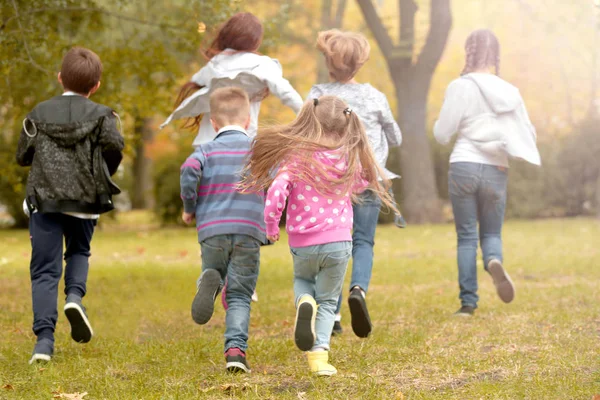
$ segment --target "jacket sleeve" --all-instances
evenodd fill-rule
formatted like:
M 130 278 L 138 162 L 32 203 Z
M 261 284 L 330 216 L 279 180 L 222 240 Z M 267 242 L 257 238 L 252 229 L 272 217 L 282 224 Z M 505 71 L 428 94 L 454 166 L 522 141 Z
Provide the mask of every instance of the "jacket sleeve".
M 198 194 L 198 184 L 202 176 L 203 164 L 203 157 L 201 151 L 198 150 L 188 157 L 181 167 L 180 174 L 180 193 L 184 208 L 184 212 L 189 213 L 195 213 L 196 209 Z
M 202 68 L 197 72 L 193 75 L 190 81 L 195 83 L 201 86 L 207 86 L 209 85 L 212 78 L 210 71 L 212 70 L 206 66 Z
M 35 152 L 35 145 L 37 133 L 37 129 L 33 123 L 28 119 L 23 120 L 23 127 L 21 131 L 18 143 L 16 156 L 16 160 L 19 165 L 24 167 L 33 165 L 32 164 Z
M 388 143 L 390 147 L 399 147 L 402 143 L 402 135 L 399 126 L 395 120 L 386 97 L 382 93 L 382 101 L 381 99 L 382 107 L 380 112 L 379 121 L 385 134 Z
M 271 93 L 272 93 L 281 100 L 283 104 L 289 107 L 297 114 L 302 107 L 303 103 L 301 96 L 298 93 L 292 86 L 287 79 L 284 78 L 282 74 L 282 69 L 279 63 L 275 60 L 268 58 L 260 68 L 260 74 L 265 81 Z
M 456 132 L 457 132 L 464 113 L 465 102 L 463 98 L 463 91 L 460 85 L 459 81 L 454 81 L 447 88 L 443 105 L 439 117 L 434 126 L 434 135 L 436 139 L 440 144 L 445 145 L 449 143 Z
M 265 219 L 267 235 L 272 236 L 276 235 L 279 231 L 279 223 L 288 197 L 290 193 L 292 184 L 290 175 L 283 167 L 275 178 L 267 192 L 265 203 L 264 219 Z
M 122 152 L 124 147 L 124 140 L 119 130 L 120 126 L 120 119 L 117 114 L 113 112 L 112 114 L 104 119 L 98 141 L 100 147 L 102 152 L 102 155 L 106 163 L 111 176 L 115 174 L 122 160 L 123 156 Z M 117 128 L 117 120 L 119 124 Z

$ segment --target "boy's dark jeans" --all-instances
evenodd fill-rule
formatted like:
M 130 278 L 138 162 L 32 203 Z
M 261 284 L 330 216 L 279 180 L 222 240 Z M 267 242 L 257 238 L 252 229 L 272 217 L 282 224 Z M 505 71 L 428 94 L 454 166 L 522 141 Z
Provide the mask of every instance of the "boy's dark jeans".
M 59 213 L 52 213 L 44 214 L 38 212 L 31 214 L 30 223 L 30 233 L 32 249 L 30 268 L 32 287 L 32 298 L 34 319 L 33 324 L 33 331 L 37 337 L 42 331 L 46 333 L 55 329 L 58 313 L 57 309 L 58 287 L 59 281 L 62 275 L 63 259 L 63 236 L 67 247 L 64 256 L 66 262 L 65 275 L 65 294 L 73 293 L 83 297 L 86 292 L 86 284 L 89 266 L 90 244 L 94 230 L 96 220 L 82 219 Z

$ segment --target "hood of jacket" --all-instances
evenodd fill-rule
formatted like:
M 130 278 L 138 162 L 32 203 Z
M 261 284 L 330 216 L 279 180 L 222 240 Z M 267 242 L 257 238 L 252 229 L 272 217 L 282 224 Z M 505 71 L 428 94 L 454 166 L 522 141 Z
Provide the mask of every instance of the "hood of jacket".
M 72 146 L 88 137 L 98 126 L 98 122 L 100 118 L 110 115 L 112 111 L 110 108 L 96 103 L 82 96 L 57 96 L 49 100 L 41 103 L 33 109 L 27 117 L 28 120 L 35 125 L 35 129 L 42 132 L 62 147 L 67 147 Z
M 520 106 L 523 101 L 518 88 L 495 75 L 484 73 L 471 73 L 464 76 L 463 79 L 469 79 L 477 85 L 481 93 L 494 113 L 501 114 L 514 111 Z

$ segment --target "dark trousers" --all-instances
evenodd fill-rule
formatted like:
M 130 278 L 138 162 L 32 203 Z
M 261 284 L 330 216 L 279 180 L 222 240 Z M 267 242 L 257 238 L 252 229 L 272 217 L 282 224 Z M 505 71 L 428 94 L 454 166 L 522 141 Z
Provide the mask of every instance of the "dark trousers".
M 30 266 L 30 272 L 32 285 L 33 321 L 33 332 L 38 336 L 42 331 L 47 334 L 50 330 L 54 332 L 58 315 L 57 307 L 58 285 L 62 275 L 63 263 L 63 236 L 67 247 L 64 256 L 66 262 L 65 275 L 65 294 L 76 294 L 82 297 L 86 294 L 86 284 L 89 266 L 90 245 L 96 221 L 78 218 L 58 213 L 43 214 L 39 213 L 32 213 L 30 220 L 30 232 L 32 251 Z

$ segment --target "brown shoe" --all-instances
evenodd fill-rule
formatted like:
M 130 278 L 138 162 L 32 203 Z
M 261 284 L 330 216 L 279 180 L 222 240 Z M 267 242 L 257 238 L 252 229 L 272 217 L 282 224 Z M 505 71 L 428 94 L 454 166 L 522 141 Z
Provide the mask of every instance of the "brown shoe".
M 488 267 L 488 271 L 492 277 L 498 295 L 502 301 L 506 303 L 510 303 L 514 298 L 515 294 L 515 290 L 514 285 L 512 281 L 499 260 L 494 259 L 489 262 Z

